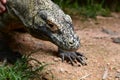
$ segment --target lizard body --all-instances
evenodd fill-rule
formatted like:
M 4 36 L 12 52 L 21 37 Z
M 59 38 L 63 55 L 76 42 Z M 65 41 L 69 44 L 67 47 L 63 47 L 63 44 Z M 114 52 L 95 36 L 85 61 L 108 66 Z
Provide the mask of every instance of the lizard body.
M 59 7 L 59 6 L 54 3 L 50 0 L 7 0 L 7 6 L 6 4 L 7 10 L 8 11 L 1 16 L 0 17 L 0 29 L 2 30 L 6 24 L 17 23 L 17 22 L 23 24 L 24 26 L 30 34 L 40 39 L 47 40 L 58 46 L 60 55 L 64 61 L 64 58 L 69 58 L 72 63 L 71 57 L 77 59 L 80 63 L 85 64 L 87 64 L 82 60 L 83 59 L 78 57 L 83 57 L 83 56 L 76 53 L 75 51 L 79 48 L 80 44 L 80 41 L 77 35 L 75 34 L 73 26 L 71 17 L 63 12 Z

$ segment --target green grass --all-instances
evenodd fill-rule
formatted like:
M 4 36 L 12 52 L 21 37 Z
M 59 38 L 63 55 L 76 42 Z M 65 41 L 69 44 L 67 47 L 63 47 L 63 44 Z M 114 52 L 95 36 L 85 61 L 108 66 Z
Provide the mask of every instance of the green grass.
M 44 65 L 46 64 L 43 65 L 38 61 L 34 59 L 29 56 L 23 56 L 22 59 L 18 60 L 14 65 L 4 65 L 4 64 L 0 66 L 0 80 L 34 80 L 34 79 L 38 80 L 42 80 L 42 73 L 41 75 L 42 71 L 43 69 L 44 71 L 44 67 L 48 64 Z M 29 63 L 30 61 L 34 61 L 39 65 L 33 66 L 30 64 Z
M 106 8 L 107 9 L 101 8 L 103 7 L 99 4 L 93 4 L 95 5 L 90 5 L 81 7 L 80 10 L 80 14 L 88 18 L 97 18 L 95 17 L 99 15 L 104 16 L 110 16 L 110 10 Z
M 87 5 L 82 6 L 80 9 L 80 11 L 81 15 L 85 15 L 84 16 L 89 18 L 89 17 L 91 18 L 95 18 L 97 15 L 108 16 L 110 15 L 110 10 L 107 8 L 103 8 L 103 6 L 104 0 L 100 0 L 102 1 L 99 3 L 95 3 L 95 0 L 87 0 Z
M 90 18 L 96 18 L 97 15 L 106 16 L 110 16 L 110 12 L 111 12 L 109 8 L 106 7 L 105 9 L 103 6 L 104 0 L 100 0 L 102 1 L 100 3 L 96 3 L 95 0 L 86 0 L 86 4 L 84 1 L 84 4 L 80 3 L 79 4 L 79 0 L 75 0 L 72 4 L 71 1 L 72 0 L 65 0 L 67 1 L 63 0 L 52 0 L 59 5 L 66 13 L 73 15 L 82 15 L 83 17 Z

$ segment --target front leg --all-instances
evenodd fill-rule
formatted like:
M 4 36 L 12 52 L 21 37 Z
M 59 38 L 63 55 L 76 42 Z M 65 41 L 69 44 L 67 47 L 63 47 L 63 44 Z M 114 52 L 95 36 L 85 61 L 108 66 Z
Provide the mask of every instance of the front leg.
M 82 54 L 78 52 L 66 51 L 60 49 L 58 50 L 60 58 L 62 58 L 62 62 L 63 61 L 65 60 L 70 61 L 70 62 L 73 66 L 75 62 L 76 64 L 76 61 L 83 65 L 87 65 L 85 61 L 87 58 Z
M 19 52 L 15 52 L 10 48 L 8 44 L 10 43 L 6 41 L 8 40 L 6 39 L 10 39 L 6 37 L 8 37 L 8 35 L 4 35 L 6 34 L 0 32 L 0 61 L 8 60 L 6 61 L 9 63 L 14 64 L 17 60 L 22 58 L 22 56 Z

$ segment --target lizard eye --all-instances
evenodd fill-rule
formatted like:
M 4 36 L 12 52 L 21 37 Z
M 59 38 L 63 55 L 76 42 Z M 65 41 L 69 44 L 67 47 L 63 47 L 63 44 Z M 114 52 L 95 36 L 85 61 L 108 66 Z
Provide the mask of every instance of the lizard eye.
M 54 25 L 49 23 L 48 24 L 51 29 L 52 27 L 53 29 Z
M 54 33 L 56 33 L 58 30 L 57 26 L 55 25 L 50 21 L 48 21 L 47 24 L 48 24 L 48 28 Z

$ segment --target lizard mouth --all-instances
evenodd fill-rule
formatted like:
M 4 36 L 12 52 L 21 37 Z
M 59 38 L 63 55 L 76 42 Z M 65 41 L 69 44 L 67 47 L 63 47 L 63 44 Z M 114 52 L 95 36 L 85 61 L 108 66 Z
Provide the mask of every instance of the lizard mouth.
M 51 42 L 56 45 L 59 46 L 57 47 L 65 51 L 75 51 L 79 48 L 80 44 L 80 41 L 78 36 L 74 35 L 73 36 L 69 35 L 68 36 L 55 34 L 48 35 L 50 36 L 50 42 Z M 67 37 L 70 36 L 72 37 Z
M 52 43 L 58 46 L 58 48 L 67 52 L 71 51 L 69 52 L 75 51 L 79 48 L 80 44 L 80 42 L 78 38 L 73 42 L 72 43 L 68 41 L 62 41 L 53 39 L 55 40 L 52 40 Z

